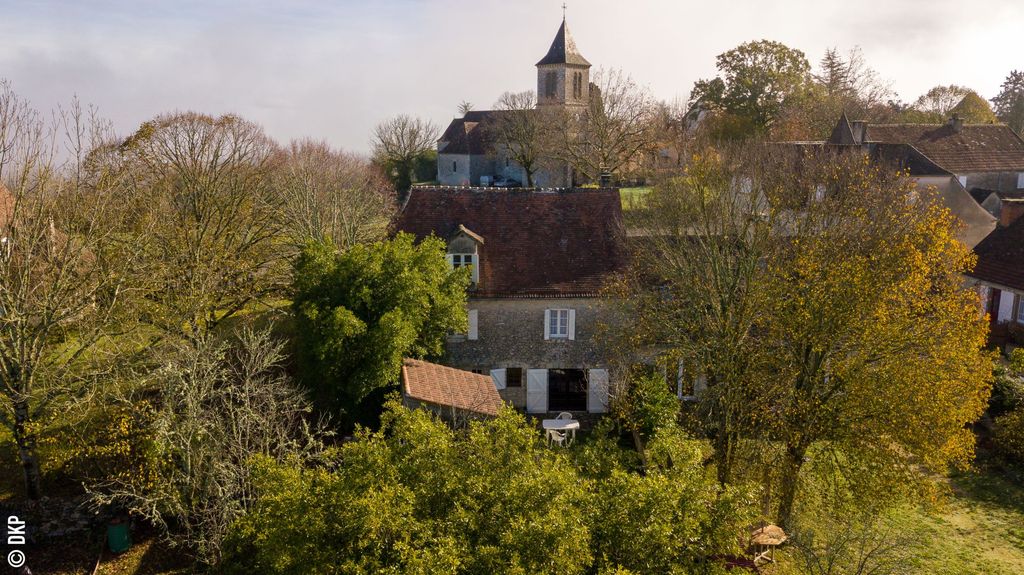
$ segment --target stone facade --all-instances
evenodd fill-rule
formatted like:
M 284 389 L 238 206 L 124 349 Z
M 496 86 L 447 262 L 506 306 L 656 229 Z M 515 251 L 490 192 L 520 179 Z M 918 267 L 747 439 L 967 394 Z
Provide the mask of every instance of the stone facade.
M 986 173 L 971 173 L 960 175 L 962 183 L 966 179 L 964 187 L 969 190 L 976 188 L 980 188 L 988 190 L 1004 192 L 1012 192 L 1024 188 L 1021 175 L 1023 172 L 988 172 Z
M 495 369 L 520 368 L 524 370 L 545 369 L 575 369 L 586 370 L 607 368 L 607 354 L 600 344 L 599 326 L 611 318 L 606 308 L 598 298 L 531 298 L 515 299 L 497 298 L 477 299 L 470 299 L 468 308 L 476 311 L 477 323 L 475 341 L 463 336 L 450 337 L 445 364 L 465 370 L 476 370 L 487 373 Z M 569 309 L 574 311 L 575 326 L 573 339 L 545 339 L 545 309 Z M 524 376 L 521 387 L 509 387 L 500 391 L 501 397 L 518 408 L 526 408 L 527 383 Z
M 551 106 L 582 107 L 586 105 L 589 99 L 590 87 L 590 77 L 589 66 L 565 64 L 547 64 L 537 66 L 537 100 L 539 106 Z
M 445 185 L 471 185 L 474 179 L 472 170 L 473 156 L 466 154 L 446 154 L 442 152 L 438 156 L 438 181 Z M 479 183 L 479 174 L 476 174 L 476 182 Z

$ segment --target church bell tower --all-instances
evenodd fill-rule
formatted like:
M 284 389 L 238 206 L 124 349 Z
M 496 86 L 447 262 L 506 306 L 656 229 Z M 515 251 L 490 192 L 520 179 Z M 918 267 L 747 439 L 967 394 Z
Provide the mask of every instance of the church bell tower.
M 591 65 L 579 52 L 569 31 L 563 14 L 563 20 L 547 53 L 536 65 L 538 71 L 537 82 L 537 101 L 539 106 L 585 107 L 588 103 L 590 83 L 589 74 Z

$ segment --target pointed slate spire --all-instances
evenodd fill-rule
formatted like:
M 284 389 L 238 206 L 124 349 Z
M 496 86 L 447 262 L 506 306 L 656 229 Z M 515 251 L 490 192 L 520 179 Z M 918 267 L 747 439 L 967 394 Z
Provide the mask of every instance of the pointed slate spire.
M 856 143 L 851 125 L 844 109 L 837 124 L 834 128 L 828 141 L 831 144 L 848 145 Z
M 563 15 L 563 21 L 556 35 L 546 56 L 536 64 L 538 66 L 550 64 L 566 64 L 586 66 L 588 67 L 592 65 L 580 54 L 568 29 L 566 21 Z

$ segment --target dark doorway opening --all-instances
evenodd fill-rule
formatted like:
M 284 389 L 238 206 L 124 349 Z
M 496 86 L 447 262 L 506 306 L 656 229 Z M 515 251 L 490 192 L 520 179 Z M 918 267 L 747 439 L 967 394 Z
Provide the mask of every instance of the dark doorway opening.
M 548 411 L 587 411 L 587 386 L 586 371 L 578 369 L 554 369 L 548 371 L 549 403 Z

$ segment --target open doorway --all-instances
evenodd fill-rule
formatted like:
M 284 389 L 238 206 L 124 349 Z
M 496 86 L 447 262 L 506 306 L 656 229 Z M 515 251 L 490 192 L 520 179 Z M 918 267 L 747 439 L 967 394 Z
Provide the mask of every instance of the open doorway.
M 548 411 L 587 411 L 587 393 L 588 389 L 586 371 L 581 369 L 550 369 L 548 373 L 548 388 L 549 394 Z

